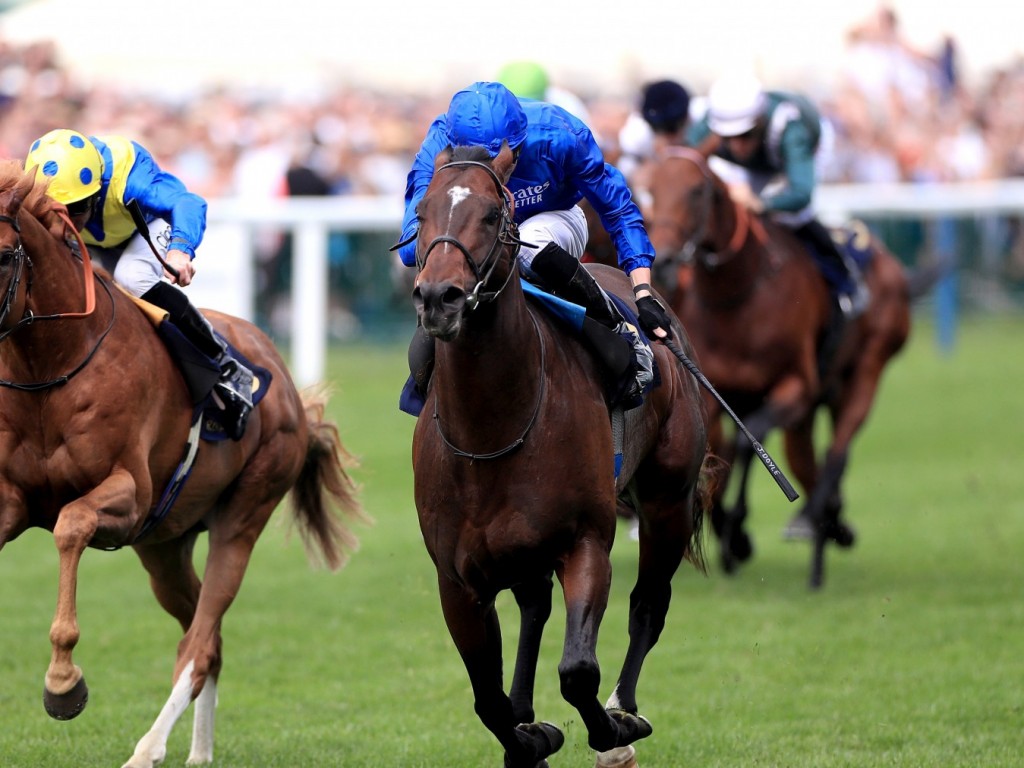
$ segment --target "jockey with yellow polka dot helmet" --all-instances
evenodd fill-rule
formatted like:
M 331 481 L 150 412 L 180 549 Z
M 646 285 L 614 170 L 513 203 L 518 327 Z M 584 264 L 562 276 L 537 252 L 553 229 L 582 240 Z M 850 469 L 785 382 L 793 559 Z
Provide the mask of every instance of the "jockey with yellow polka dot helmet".
M 191 283 L 194 272 L 192 261 L 205 232 L 207 204 L 203 198 L 189 191 L 180 179 L 160 167 L 149 151 L 137 143 L 121 136 L 88 137 L 71 129 L 52 130 L 32 143 L 25 161 L 26 170 L 35 169 L 37 178 L 48 183 L 48 195 L 67 207 L 70 218 L 92 255 L 113 268 L 113 277 L 125 290 L 168 311 L 170 321 L 200 351 L 220 366 L 220 379 L 214 377 L 191 392 L 197 403 L 213 390 L 226 405 L 225 427 L 232 438 L 241 439 L 252 405 L 252 372 L 233 356 L 225 342 L 215 334 L 207 320 L 165 276 L 184 287 Z M 137 205 L 149 231 L 151 244 L 139 232 L 128 204 Z
M 66 206 L 83 201 L 98 192 L 101 186 L 102 162 L 99 152 L 89 139 L 76 131 L 65 129 L 58 129 L 50 132 L 33 143 L 26 161 L 26 169 L 37 166 L 37 176 L 50 182 L 48 190 L 50 196 Z

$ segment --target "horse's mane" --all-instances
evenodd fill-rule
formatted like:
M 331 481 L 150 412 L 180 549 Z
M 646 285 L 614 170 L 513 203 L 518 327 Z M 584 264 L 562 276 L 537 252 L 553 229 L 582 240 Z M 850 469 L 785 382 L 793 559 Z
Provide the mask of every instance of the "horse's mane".
M 33 185 L 21 206 L 21 210 L 32 215 L 50 229 L 54 222 L 55 206 L 61 207 L 56 201 L 47 194 L 49 183 L 36 181 Z M 28 175 L 35 172 L 25 170 L 21 161 L 14 159 L 0 159 L 0 195 L 10 192 Z M 59 231 L 64 228 L 59 226 Z
M 473 145 L 453 147 L 452 156 L 449 162 L 464 161 L 482 162 L 490 166 L 493 159 L 487 149 L 482 146 Z

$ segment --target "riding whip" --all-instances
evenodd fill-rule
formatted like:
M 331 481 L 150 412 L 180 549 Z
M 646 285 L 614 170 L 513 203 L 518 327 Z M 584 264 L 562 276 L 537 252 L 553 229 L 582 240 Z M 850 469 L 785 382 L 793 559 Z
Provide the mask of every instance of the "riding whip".
M 138 230 L 145 240 L 160 263 L 177 281 L 180 276 L 178 270 L 169 264 L 161 255 L 152 240 L 148 224 L 145 219 L 137 200 L 133 198 L 125 204 Z
M 756 454 L 784 493 L 790 502 L 797 500 L 799 496 L 776 462 L 770 456 L 760 443 L 753 436 L 739 418 L 696 365 L 671 338 L 659 339 L 707 390 L 711 393 L 751 443 Z

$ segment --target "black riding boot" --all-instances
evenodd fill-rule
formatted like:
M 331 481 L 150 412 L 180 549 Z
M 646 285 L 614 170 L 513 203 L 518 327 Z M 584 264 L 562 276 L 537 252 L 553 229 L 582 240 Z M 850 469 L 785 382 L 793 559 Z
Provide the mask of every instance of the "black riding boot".
M 608 328 L 615 330 L 624 319 L 605 292 L 586 268 L 574 257 L 554 242 L 548 244 L 536 254 L 530 268 L 540 277 L 546 287 L 556 294 L 585 308 L 587 316 Z
M 868 293 L 856 268 L 849 264 L 829 232 L 817 219 L 813 219 L 795 230 L 795 234 L 802 240 L 809 244 L 829 268 L 822 271 L 836 297 L 838 305 L 844 317 L 851 318 L 858 316 L 866 308 Z M 831 276 L 836 275 L 838 279 Z
M 252 408 L 253 372 L 231 355 L 226 344 L 216 336 L 210 323 L 191 303 L 182 291 L 167 282 L 159 282 L 140 297 L 166 310 L 171 321 L 198 350 L 216 362 L 221 368 L 220 380 L 212 388 L 225 406 L 225 426 L 230 437 L 236 441 L 242 438 Z
M 622 402 L 628 407 L 639 405 L 641 396 L 653 379 L 653 353 L 635 328 L 626 324 L 623 316 L 591 274 L 578 260 L 556 243 L 548 243 L 532 260 L 531 269 L 553 293 L 586 308 L 582 332 L 584 338 L 611 374 L 614 382 L 619 382 L 635 360 L 635 367 L 633 381 L 628 391 L 612 396 L 613 403 Z

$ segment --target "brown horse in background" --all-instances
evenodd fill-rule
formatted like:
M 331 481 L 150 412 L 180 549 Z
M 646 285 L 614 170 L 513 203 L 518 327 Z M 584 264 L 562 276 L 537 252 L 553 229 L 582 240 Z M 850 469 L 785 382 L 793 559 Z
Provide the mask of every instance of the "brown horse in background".
M 558 668 L 562 695 L 578 710 L 600 765 L 635 765 L 631 743 L 652 733 L 650 724 L 638 712 L 636 691 L 641 665 L 662 631 L 669 606 L 672 577 L 684 556 L 700 563 L 699 535 L 706 496 L 697 487 L 714 476 L 713 461 L 704 462 L 707 447 L 703 404 L 695 381 L 662 345 L 654 345 L 662 380 L 639 407 L 626 413 L 622 471 L 615 477 L 610 415 L 597 364 L 564 324 L 527 299 L 517 273 L 518 238 L 506 183 L 515 162 L 507 145 L 493 161 L 482 147 L 450 148 L 437 156 L 432 182 L 418 208 L 417 274 L 413 296 L 422 327 L 438 340 L 433 378 L 413 439 L 415 498 L 425 544 L 436 567 L 444 619 L 468 671 L 478 716 L 503 747 L 508 768 L 536 768 L 563 745 L 564 738 L 557 726 L 535 720 L 533 691 L 542 631 L 551 610 L 553 574 L 563 588 L 566 612 L 564 651 Z M 630 601 L 629 646 L 614 691 L 604 706 L 599 701 L 600 668 L 596 655 L 598 629 L 608 600 L 618 498 L 628 486 L 641 518 L 638 577 Z M 521 613 L 518 653 L 509 694 L 502 687 L 502 642 L 495 598 L 506 588 L 512 591 Z M 632 302 L 629 282 L 622 271 L 596 266 L 593 271 L 605 287 Z M 676 337 L 690 351 L 681 327 L 674 321 Z
M 164 518 L 150 518 L 186 451 L 193 407 L 185 382 L 147 318 L 105 272 L 94 272 L 83 244 L 76 256 L 66 239 L 77 236 L 64 212 L 16 161 L 0 166 L 0 548 L 32 526 L 52 530 L 60 559 L 57 605 L 50 633 L 53 654 L 45 678 L 44 705 L 52 718 L 75 718 L 86 705 L 88 692 L 82 672 L 71 657 L 79 638 L 75 603 L 79 562 L 87 547 L 112 549 L 131 545 L 146 569 L 157 600 L 180 624 L 185 634 L 178 646 L 171 693 L 150 730 L 142 737 L 124 768 L 152 768 L 164 759 L 169 732 L 192 700 L 196 701 L 189 765 L 212 761 L 214 710 L 222 662 L 221 623 L 241 584 L 255 542 L 281 499 L 291 490 L 295 516 L 308 546 L 315 543 L 328 566 L 339 568 L 356 538 L 330 510 L 330 503 L 357 517 L 361 512 L 342 462 L 346 457 L 335 426 L 323 419 L 326 396 L 312 392 L 300 396 L 270 339 L 248 322 L 211 312 L 210 320 L 240 352 L 272 374 L 273 382 L 253 412 L 242 441 L 201 442 L 193 469 Z M 210 533 L 204 580 L 200 581 L 193 566 L 193 548 L 200 532 Z
M 760 441 L 775 427 L 782 427 L 788 463 L 805 492 L 805 505 L 786 531 L 791 538 L 811 538 L 814 544 L 810 581 L 812 588 L 822 585 L 824 546 L 830 540 L 845 548 L 854 544 L 854 532 L 841 518 L 843 503 L 841 489 L 852 441 L 869 415 L 884 367 L 903 346 L 910 331 L 910 286 L 902 265 L 878 240 L 870 240 L 872 256 L 865 276 L 871 295 L 869 308 L 858 318 L 840 325 L 828 287 L 803 245 L 790 231 L 766 218 L 756 217 L 732 200 L 725 182 L 710 169 L 703 154 L 680 147 L 662 157 L 651 178 L 652 214 L 648 226 L 660 261 L 677 269 L 679 253 L 691 257 L 689 287 L 670 292 L 671 302 L 692 340 L 705 375 Z M 746 486 L 752 457 L 750 442 L 740 435 L 735 444 L 734 468 L 741 474 L 734 508 L 724 510 L 721 493 L 715 504 L 715 527 L 720 539 L 724 567 L 729 571 L 752 554 L 752 545 L 743 525 L 748 513 Z M 831 440 L 819 466 L 813 443 L 814 417 L 819 405 L 828 409 L 832 424 Z M 724 456 L 728 454 L 719 431 L 714 443 Z M 720 411 L 708 397 L 709 410 L 717 422 Z

